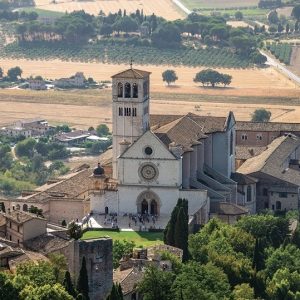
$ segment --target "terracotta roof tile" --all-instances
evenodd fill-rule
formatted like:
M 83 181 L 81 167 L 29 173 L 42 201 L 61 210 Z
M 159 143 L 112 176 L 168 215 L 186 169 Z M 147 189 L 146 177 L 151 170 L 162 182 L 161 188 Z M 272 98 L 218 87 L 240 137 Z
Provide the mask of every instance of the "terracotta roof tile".
M 17 210 L 13 210 L 13 211 L 5 213 L 0 213 L 0 215 L 2 215 L 6 218 L 15 222 L 19 224 L 22 224 L 34 219 L 38 219 L 46 221 L 44 218 L 42 218 L 30 213 Z
M 149 76 L 151 73 L 146 71 L 135 69 L 130 68 L 112 76 L 112 78 L 121 78 L 138 79 L 142 79 Z
M 300 186 L 300 172 L 296 170 L 289 168 L 289 164 L 290 156 L 295 153 L 300 146 L 300 139 L 295 136 L 281 136 L 276 139 L 268 146 L 266 150 L 257 156 L 248 159 L 244 163 L 237 171 L 243 174 L 257 174 L 261 173 L 266 174 L 281 181 L 284 181 L 288 183 L 293 185 Z
M 265 146 L 260 147 L 246 146 L 236 146 L 236 159 L 239 160 L 246 160 L 252 157 L 256 156 L 260 154 L 268 148 Z
M 239 131 L 270 131 L 289 132 L 300 132 L 300 123 L 290 123 L 270 122 L 255 122 L 243 121 L 240 121 L 236 122 L 236 130 Z

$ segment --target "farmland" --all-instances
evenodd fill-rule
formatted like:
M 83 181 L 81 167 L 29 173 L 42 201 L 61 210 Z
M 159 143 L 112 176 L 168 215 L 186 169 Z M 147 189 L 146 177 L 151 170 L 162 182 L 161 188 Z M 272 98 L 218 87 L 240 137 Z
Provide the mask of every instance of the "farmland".
M 95 126 L 101 123 L 106 123 L 111 129 L 111 89 L 93 90 L 87 91 L 81 90 L 39 92 L 16 90 L 4 90 L 0 91 L 0 126 L 11 123 L 16 120 L 26 118 L 43 117 L 53 124 L 67 123 L 78 128 L 87 128 L 90 126 Z M 159 92 L 152 88 L 151 99 L 151 113 L 156 114 L 166 113 L 167 114 L 179 114 L 191 112 L 198 114 L 206 115 L 225 116 L 230 109 L 234 112 L 237 120 L 249 120 L 252 112 L 257 108 L 264 107 L 272 112 L 272 120 L 290 122 L 300 122 L 300 107 L 299 92 L 292 96 L 284 98 L 271 96 L 259 97 L 247 96 L 246 92 L 244 96 L 225 96 L 222 89 L 216 94 L 209 95 L 205 94 L 190 94 L 187 89 L 186 93 L 179 93 L 176 88 L 172 89 L 170 93 Z
M 90 44 L 81 46 L 69 45 L 65 43 L 35 42 L 19 44 L 15 42 L 6 46 L 0 54 L 3 57 L 35 59 L 39 58 L 48 60 L 55 58 L 63 60 L 69 60 L 87 62 L 92 62 L 94 61 L 101 62 L 122 63 L 130 61 L 131 57 L 134 57 L 134 61 L 139 64 L 164 65 L 162 64 L 176 65 L 197 66 L 224 67 L 245 68 L 249 66 L 250 62 L 247 58 L 241 58 L 228 49 L 219 49 L 215 48 L 205 49 L 182 48 L 178 49 L 160 49 L 152 47 L 147 47 L 132 45 L 127 45 L 109 42 L 103 42 L 94 45 Z
M 241 0 L 231 0 L 233 1 L 225 0 L 212 0 L 214 1 L 208 0 L 202 0 L 204 1 L 196 0 L 182 0 L 182 1 L 189 9 L 210 8 L 218 9 L 229 8 L 248 7 L 253 6 L 257 6 L 258 2 L 258 0 L 251 0 L 247 1 Z
M 171 0 L 150 0 L 152 1 L 144 0 L 114 0 L 82 1 L 60 0 L 54 2 L 56 3 L 49 3 L 53 1 L 47 0 L 36 0 L 35 2 L 37 8 L 51 11 L 66 12 L 71 12 L 77 10 L 83 10 L 88 13 L 96 15 L 102 10 L 106 14 L 110 13 L 118 12 L 119 9 L 128 11 L 127 13 L 135 12 L 137 8 L 138 9 L 142 9 L 146 15 L 150 15 L 153 13 L 157 15 L 165 18 L 169 20 L 173 20 L 185 17 L 184 16 L 184 13 L 180 10 L 173 4 Z
M 290 44 L 286 43 L 274 43 L 270 44 L 267 44 L 267 47 L 274 56 L 281 62 L 287 65 L 291 64 L 290 63 L 292 51 L 292 47 Z

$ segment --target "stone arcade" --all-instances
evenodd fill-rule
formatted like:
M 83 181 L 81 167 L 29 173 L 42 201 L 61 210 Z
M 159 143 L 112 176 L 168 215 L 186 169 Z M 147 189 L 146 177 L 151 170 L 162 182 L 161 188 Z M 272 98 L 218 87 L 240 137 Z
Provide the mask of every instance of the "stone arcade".
M 235 120 L 232 112 L 226 117 L 216 117 L 200 116 L 190 113 L 186 115 L 150 115 L 150 73 L 132 68 L 112 76 L 112 98 L 113 121 L 112 178 L 102 174 L 95 174 L 95 187 L 91 194 L 91 210 L 94 216 L 112 213 L 122 216 L 129 214 L 150 215 L 164 220 L 168 219 L 179 197 L 189 200 L 189 208 L 190 222 L 196 224 L 203 224 L 209 219 L 210 201 L 228 202 L 235 206 L 237 199 L 236 194 L 237 184 L 229 178 L 234 170 L 235 157 L 234 153 L 235 141 L 235 134 L 234 130 Z

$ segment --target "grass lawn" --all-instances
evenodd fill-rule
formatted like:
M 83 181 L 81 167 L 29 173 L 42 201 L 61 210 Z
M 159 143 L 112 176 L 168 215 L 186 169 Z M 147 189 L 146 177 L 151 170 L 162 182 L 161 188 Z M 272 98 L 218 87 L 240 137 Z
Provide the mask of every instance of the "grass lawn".
M 137 246 L 150 246 L 158 244 L 163 244 L 163 233 L 161 232 L 144 232 L 122 231 L 118 232 L 112 231 L 108 231 L 100 230 L 98 231 L 88 231 L 84 233 L 82 238 L 83 240 L 88 239 L 100 238 L 101 237 L 108 236 L 110 237 L 114 240 L 120 240 L 133 241 L 136 245 Z

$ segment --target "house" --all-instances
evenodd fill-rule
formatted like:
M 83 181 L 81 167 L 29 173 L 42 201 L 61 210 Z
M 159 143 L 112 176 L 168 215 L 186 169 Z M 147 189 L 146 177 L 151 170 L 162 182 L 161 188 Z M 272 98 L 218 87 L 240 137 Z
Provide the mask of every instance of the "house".
M 236 124 L 236 168 L 239 168 L 246 160 L 250 158 L 258 155 L 263 152 L 266 148 L 272 141 L 278 137 L 291 133 L 297 136 L 300 136 L 300 123 L 291 123 L 269 122 L 260 122 L 238 121 Z
M 28 119 L 16 121 L 13 125 L 6 127 L 2 128 L 1 132 L 3 133 L 1 134 L 11 137 L 16 137 L 22 135 L 26 137 L 26 138 L 36 136 L 45 136 L 50 129 L 50 127 L 47 121 L 48 120 L 38 118 L 39 119 Z
M 41 209 L 44 217 L 50 222 L 54 223 L 61 224 L 64 219 L 67 222 L 74 220 L 82 219 L 90 210 L 90 202 L 89 190 L 94 181 L 90 178 L 92 171 L 88 166 L 84 166 L 81 168 L 75 169 L 69 174 L 65 175 L 53 180 L 50 180 L 45 184 L 32 191 L 23 191 L 21 197 L 10 199 L 4 199 L 0 201 L 3 202 L 6 212 L 9 208 L 12 211 L 17 210 L 27 212 L 31 206 Z
M 24 242 L 30 239 L 43 234 L 46 233 L 47 220 L 38 216 L 25 212 L 17 210 L 13 210 L 7 209 L 7 213 L 1 213 L 0 217 L 6 226 L 2 226 L 2 230 L 0 234 L 7 239 L 17 244 L 22 246 Z
M 46 90 L 47 88 L 44 80 L 33 79 L 28 81 L 29 85 L 29 89 L 36 90 Z
M 55 87 L 64 88 L 80 88 L 84 87 L 85 78 L 83 73 L 81 72 L 77 72 L 75 75 L 69 78 L 61 78 L 57 80 L 54 81 L 54 85 Z
M 129 215 L 159 216 L 156 226 L 163 228 L 167 222 L 178 198 L 186 198 L 189 202 L 189 208 L 190 224 L 198 225 L 206 223 L 210 214 L 210 202 L 226 202 L 237 206 L 237 182 L 231 179 L 231 174 L 235 172 L 235 119 L 232 111 L 225 117 L 200 116 L 190 113 L 183 115 L 150 115 L 150 72 L 131 68 L 112 76 L 113 142 L 111 154 L 112 176 L 107 176 L 101 166 L 94 171 L 94 178 L 100 188 L 90 192 L 91 202 L 91 212 L 96 213 L 93 217 L 95 222 L 101 226 L 105 226 L 105 221 L 101 214 L 113 213 L 119 216 Z M 107 182 L 112 180 L 116 181 L 116 187 L 112 189 L 107 188 Z M 139 230 L 140 224 L 131 225 L 134 230 Z M 122 224 L 122 217 L 118 217 L 119 226 Z
M 182 250 L 168 245 L 158 245 L 144 249 L 134 249 L 131 257 L 124 258 L 120 261 L 120 265 L 118 269 L 114 270 L 113 277 L 114 282 L 120 284 L 122 289 L 124 300 L 142 300 L 143 296 L 138 292 L 137 287 L 138 283 L 143 279 L 145 272 L 145 267 L 152 265 L 157 267 L 167 272 L 172 271 L 172 265 L 171 261 L 162 259 L 162 252 L 167 252 L 172 254 L 182 261 Z
M 279 137 L 273 140 L 262 153 L 254 157 L 247 159 L 239 168 L 237 172 L 255 179 L 258 180 L 256 184 L 256 206 L 257 210 L 270 209 L 277 211 L 295 210 L 299 209 L 299 201 L 300 197 L 299 193 L 300 181 L 300 165 L 299 161 L 300 149 L 300 139 L 294 135 L 288 134 L 289 135 Z
M 85 142 L 88 137 L 91 136 L 91 133 L 87 131 L 81 130 L 73 130 L 75 131 L 67 132 L 63 132 L 55 135 L 54 138 L 56 141 L 67 146 L 72 146 L 80 144 Z
M 0 134 L 3 135 L 10 137 L 14 137 L 23 136 L 26 138 L 28 138 L 32 136 L 32 130 L 27 128 L 20 127 L 15 125 L 11 125 L 13 126 L 9 126 L 1 128 Z

